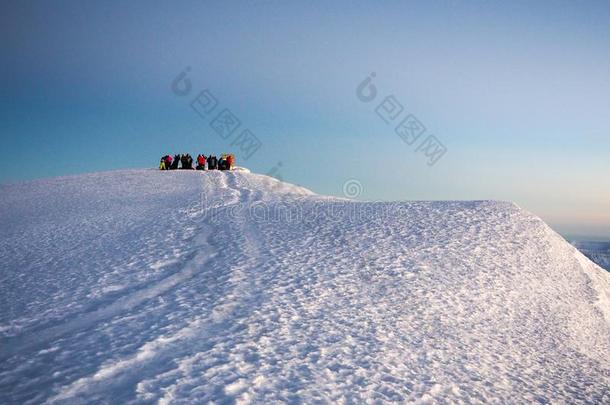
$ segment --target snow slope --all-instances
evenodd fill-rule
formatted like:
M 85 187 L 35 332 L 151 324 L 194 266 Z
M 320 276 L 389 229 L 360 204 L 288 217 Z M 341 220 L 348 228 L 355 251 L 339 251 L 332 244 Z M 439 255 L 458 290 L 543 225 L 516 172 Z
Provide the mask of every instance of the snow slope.
M 216 172 L 133 170 L 76 176 L 3 186 L 0 210 L 0 403 L 76 403 L 295 402 L 567 402 L 610 403 L 610 274 L 596 266 L 534 216 L 507 202 L 434 202 L 366 203 L 319 196 L 301 188 L 248 172 Z

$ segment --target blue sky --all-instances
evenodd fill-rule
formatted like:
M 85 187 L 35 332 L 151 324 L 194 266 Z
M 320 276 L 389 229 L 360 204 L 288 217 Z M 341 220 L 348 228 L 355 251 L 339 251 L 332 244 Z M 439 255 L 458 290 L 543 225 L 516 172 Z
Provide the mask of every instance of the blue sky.
M 326 194 L 342 195 L 343 183 L 354 178 L 362 185 L 361 199 L 380 200 L 444 199 L 507 199 L 543 217 L 563 234 L 610 238 L 610 8 L 609 2 L 558 1 L 554 2 L 391 2 L 298 2 L 276 1 L 228 2 L 14 2 L 0 4 L 1 82 L 0 118 L 2 158 L 0 182 L 111 169 L 156 166 L 162 153 L 235 151 L 239 163 L 263 174 L 273 171 L 284 179 Z M 433 134 L 448 151 L 433 167 L 415 144 L 409 146 L 393 132 L 397 122 L 410 113 L 427 128 L 420 141 Z M 225 140 L 209 126 L 215 115 L 227 107 L 241 122 L 239 129 Z M 188 105 L 205 88 L 218 100 L 218 108 L 202 119 Z M 384 98 L 392 95 L 404 108 L 396 120 L 386 124 L 374 111 Z M 231 146 L 242 129 L 249 129 L 262 145 L 248 160 L 238 145 Z M 356 88 L 372 71 L 378 95 L 370 104 L 356 98 Z M 186 97 L 172 93 L 172 81 L 188 66 L 191 91 Z

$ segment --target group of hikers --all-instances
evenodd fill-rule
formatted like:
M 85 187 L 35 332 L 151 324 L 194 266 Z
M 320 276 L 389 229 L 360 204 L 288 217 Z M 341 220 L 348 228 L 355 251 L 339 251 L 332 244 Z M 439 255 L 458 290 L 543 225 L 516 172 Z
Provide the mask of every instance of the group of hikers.
M 203 154 L 198 154 L 196 161 L 196 167 L 192 167 L 194 162 L 190 154 L 177 154 L 172 157 L 171 155 L 166 155 L 161 158 L 159 168 L 161 170 L 174 170 L 178 169 L 197 170 L 233 170 L 235 159 L 233 154 L 222 154 L 220 159 L 213 155 L 207 157 Z

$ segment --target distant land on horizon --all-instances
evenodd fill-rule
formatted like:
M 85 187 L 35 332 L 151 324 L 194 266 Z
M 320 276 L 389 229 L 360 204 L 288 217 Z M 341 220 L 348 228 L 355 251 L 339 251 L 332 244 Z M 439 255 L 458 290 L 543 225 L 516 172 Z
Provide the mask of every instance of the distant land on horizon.
M 610 271 L 610 241 L 588 240 L 568 240 L 569 242 L 592 261 L 606 270 Z

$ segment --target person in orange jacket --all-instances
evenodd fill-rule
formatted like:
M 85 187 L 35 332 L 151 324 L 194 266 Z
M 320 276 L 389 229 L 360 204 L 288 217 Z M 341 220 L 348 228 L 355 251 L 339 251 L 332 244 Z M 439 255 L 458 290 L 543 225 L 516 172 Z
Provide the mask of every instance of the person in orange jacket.
M 234 161 L 234 156 L 233 154 L 229 154 L 226 159 L 229 170 L 231 170 L 233 169 Z

